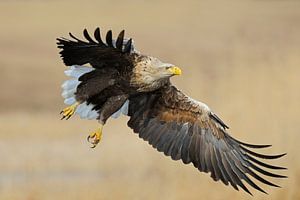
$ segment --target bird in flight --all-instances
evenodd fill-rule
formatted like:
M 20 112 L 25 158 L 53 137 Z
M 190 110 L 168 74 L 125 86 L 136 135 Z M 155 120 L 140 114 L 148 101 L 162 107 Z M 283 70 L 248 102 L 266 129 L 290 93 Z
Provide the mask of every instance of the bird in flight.
M 181 69 L 173 64 L 163 62 L 155 57 L 144 55 L 137 51 L 132 40 L 124 38 L 124 30 L 120 32 L 116 40 L 113 39 L 111 29 L 106 33 L 105 41 L 101 39 L 100 29 L 96 28 L 93 39 L 85 28 L 83 32 L 85 40 L 79 39 L 69 32 L 71 39 L 57 38 L 57 44 L 64 63 L 68 68 L 64 73 L 71 78 L 62 84 L 64 103 L 69 106 L 61 111 L 62 119 L 69 119 L 72 115 L 77 114 L 82 118 L 98 120 L 100 125 L 95 131 L 91 132 L 87 138 L 93 148 L 99 143 L 102 137 L 103 127 L 110 117 L 117 118 L 121 113 L 129 117 L 128 126 L 143 139 L 159 151 L 175 160 L 181 160 L 185 164 L 192 163 L 199 171 L 208 173 L 216 181 L 220 180 L 226 185 L 230 185 L 237 190 L 241 188 L 248 193 L 252 194 L 244 184 L 245 183 L 262 192 L 267 193 L 249 177 L 270 186 L 280 187 L 260 176 L 280 178 L 286 178 L 286 176 L 270 172 L 270 170 L 281 170 L 286 168 L 269 164 L 259 159 L 265 159 L 270 160 L 280 158 L 286 154 L 272 155 L 264 155 L 251 150 L 265 148 L 272 145 L 259 145 L 242 142 L 229 135 L 227 125 L 205 104 L 195 100 L 186 95 L 178 89 L 170 82 L 170 78 L 182 74 Z

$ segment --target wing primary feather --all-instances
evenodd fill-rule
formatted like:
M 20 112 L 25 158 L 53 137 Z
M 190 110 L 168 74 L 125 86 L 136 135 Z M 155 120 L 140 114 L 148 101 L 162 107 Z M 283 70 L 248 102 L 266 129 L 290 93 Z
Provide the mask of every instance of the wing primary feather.
M 184 147 L 184 141 L 186 141 L 186 138 L 189 138 L 188 132 L 181 138 L 181 142 L 180 147 L 178 151 L 178 154 L 176 155 L 180 156 L 179 159 L 183 160 L 184 158 L 182 157 L 187 156 L 182 154 L 183 151 L 182 150 Z
M 108 46 L 113 47 L 114 47 L 112 41 L 112 32 L 113 31 L 109 30 L 106 35 L 106 42 Z
M 196 126 L 194 125 L 190 125 L 188 129 L 188 130 L 187 134 L 182 143 L 183 143 L 182 146 L 181 152 L 182 158 L 183 163 L 186 164 L 190 163 L 191 161 L 189 154 L 189 145 L 190 145 L 193 132 L 193 126 Z
M 194 153 L 192 154 L 195 154 L 194 158 L 194 162 L 197 163 L 198 169 L 200 171 L 208 172 L 207 171 L 207 163 L 205 161 L 205 150 L 206 148 L 204 146 L 204 139 L 202 135 L 199 135 L 197 131 L 195 131 L 195 126 L 194 129 L 195 133 L 194 140 L 196 141 L 193 150 L 194 148 Z
M 212 169 L 210 158 L 209 145 L 210 145 L 209 141 L 206 140 L 206 145 L 205 150 L 203 155 L 205 162 L 206 166 L 206 170 L 203 172 L 207 172 L 211 171 L 211 176 L 214 180 L 215 179 L 214 176 L 214 171 Z M 211 134 L 207 134 L 206 136 L 207 136 Z
M 254 148 L 265 148 L 273 146 L 271 145 L 263 145 L 251 144 L 243 142 L 240 141 L 234 138 L 227 134 L 228 137 L 234 141 L 238 143 L 247 147 Z
M 224 156 L 226 160 L 229 164 L 234 173 L 239 177 L 238 179 L 240 183 L 242 178 L 243 179 L 249 184 L 249 185 L 258 190 L 266 194 L 268 194 L 265 191 L 258 186 L 243 172 L 242 171 L 239 167 L 236 166 L 235 161 L 230 162 L 229 158 L 228 157 L 227 153 L 224 152 Z M 252 195 L 251 192 L 250 194 Z M 232 157 L 231 159 L 233 159 Z
M 252 148 L 265 148 L 273 146 L 271 145 L 263 145 L 249 144 L 242 142 L 239 141 L 237 142 L 245 146 Z
M 275 187 L 281 187 L 268 181 L 259 176 L 250 169 L 248 168 L 247 170 L 250 175 L 261 182 L 267 185 Z
M 242 146 L 239 147 L 248 153 L 254 156 L 265 159 L 276 159 L 281 157 L 285 155 L 286 155 L 286 153 L 277 155 L 267 155 L 261 154 L 251 151 L 247 149 Z
M 213 147 L 214 152 L 216 157 L 215 156 L 217 163 L 217 168 L 220 170 L 221 174 L 221 179 L 225 185 L 228 185 L 228 175 L 225 170 L 224 166 L 221 160 L 220 154 L 217 149 Z
M 81 40 L 76 37 L 70 32 L 69 31 L 69 36 L 74 39 L 78 42 L 84 44 L 88 44 L 88 43 Z
M 98 27 L 97 27 L 94 33 L 94 36 L 96 40 L 97 40 L 100 45 L 104 45 L 104 44 L 101 38 L 100 28 Z
M 216 181 L 218 181 L 220 178 L 221 174 L 217 169 L 217 167 L 214 153 L 212 144 L 210 143 L 208 147 L 208 160 L 210 161 L 211 173 L 211 177 Z
M 191 140 L 190 131 L 192 126 L 190 126 L 187 134 L 182 143 L 183 143 L 182 146 L 181 150 L 182 160 L 184 164 L 186 164 L 190 163 L 191 160 L 190 160 L 188 148 L 189 145 Z
M 249 162 L 248 164 L 255 170 L 261 173 L 262 174 L 266 175 L 267 176 L 279 178 L 287 178 L 287 176 L 275 174 L 264 170 L 260 168 L 253 164 L 254 163 Z
M 182 142 L 184 138 L 187 134 L 188 126 L 188 124 L 184 124 L 180 130 L 178 130 L 178 134 L 174 140 L 172 149 L 170 149 L 171 153 L 171 158 L 175 160 L 179 160 L 181 158 L 181 154 Z
M 132 39 L 130 38 L 126 44 L 123 52 L 128 53 L 130 53 L 132 46 L 131 48 L 132 44 Z
M 242 182 L 239 177 L 238 178 L 237 172 L 234 171 L 231 165 L 232 165 L 228 159 L 225 153 L 226 152 L 223 152 L 222 161 L 224 161 L 224 163 L 223 163 L 226 170 L 229 175 L 231 180 L 230 182 L 233 187 L 233 183 L 235 186 L 235 188 L 237 188 L 236 184 L 238 185 L 245 191 L 251 195 L 253 194 L 248 190 L 248 189 Z
M 198 161 L 197 163 L 197 155 L 198 157 L 197 153 L 202 153 L 201 151 L 197 152 L 195 151 L 196 147 L 197 139 L 197 134 L 199 134 L 195 131 L 193 131 L 193 136 L 192 134 L 190 145 L 187 147 L 190 149 L 188 149 L 191 160 L 193 164 L 193 165 L 201 171 L 202 171 L 202 167 L 199 169 L 199 166 L 201 164 L 205 165 L 204 164 L 206 163 L 200 161 L 200 162 Z M 203 169 L 204 171 L 204 166 Z M 195 127 L 194 128 L 195 130 Z
M 126 30 L 122 30 L 119 35 L 116 42 L 116 48 L 122 51 L 124 37 L 125 31 Z
M 281 170 L 285 170 L 288 168 L 283 167 L 275 166 L 262 162 L 252 157 L 253 156 L 246 155 L 247 158 L 252 161 L 261 166 L 271 169 Z
M 97 44 L 90 36 L 87 30 L 88 29 L 84 29 L 83 33 L 85 38 L 92 44 Z
M 231 182 L 233 181 L 230 176 L 230 175 L 227 170 L 224 164 L 224 159 L 221 154 L 221 152 L 217 149 L 216 148 L 216 153 L 217 157 L 219 160 L 220 164 L 220 168 L 223 173 L 224 173 L 224 177 L 226 177 L 226 178 L 231 185 L 233 184 Z
M 198 151 L 195 158 L 197 162 L 197 159 L 199 163 L 198 170 L 200 167 L 202 171 L 207 171 L 207 165 L 205 161 L 205 152 L 207 148 L 206 142 L 205 141 L 205 137 L 204 139 L 206 132 L 205 134 L 206 129 L 202 129 L 201 127 L 200 131 L 199 129 L 195 127 L 194 128 L 195 131 L 195 128 L 198 129 L 200 132 L 199 136 L 198 134 L 199 140 L 199 153 Z M 196 133 L 198 133 L 197 131 Z
M 249 167 L 249 166 L 256 170 L 257 171 L 265 175 L 273 177 L 277 177 L 277 175 L 267 172 L 259 168 L 250 162 L 249 161 L 247 162 L 246 160 L 246 163 L 242 161 L 244 160 L 242 156 L 235 151 L 232 151 L 234 157 L 241 161 L 242 162 L 235 162 L 235 164 L 239 170 L 245 172 L 245 173 L 249 173 L 251 176 L 265 184 L 276 187 L 280 187 L 264 179 L 252 171 Z

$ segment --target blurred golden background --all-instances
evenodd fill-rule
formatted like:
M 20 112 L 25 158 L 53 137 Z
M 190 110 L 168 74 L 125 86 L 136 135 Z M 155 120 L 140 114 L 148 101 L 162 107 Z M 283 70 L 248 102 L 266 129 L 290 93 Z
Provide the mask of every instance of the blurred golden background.
M 44 1 L 40 0 L 22 1 L 4 1 L 0 1 L 0 128 L 0 199 L 23 199 L 27 200 L 54 199 L 164 199 L 168 200 L 193 199 L 300 199 L 300 165 L 298 148 L 300 117 L 300 1 L 275 0 L 205 1 L 120 1 L 114 0 L 81 2 L 77 1 Z M 271 180 L 283 187 L 278 189 L 263 186 L 270 195 L 265 195 L 252 190 L 254 197 L 225 186 L 220 182 L 214 182 L 208 174 L 200 173 L 191 165 L 183 165 L 181 161 L 175 162 L 159 153 L 136 135 L 126 126 L 127 116 L 117 120 L 111 119 L 105 127 L 103 141 L 94 149 L 90 149 L 85 139 L 89 132 L 97 128 L 97 122 L 81 120 L 77 115 L 68 121 L 60 121 L 59 111 L 64 107 L 60 85 L 66 78 L 63 73 L 65 68 L 59 56 L 55 38 L 67 35 L 69 31 L 81 37 L 84 27 L 92 31 L 99 25 L 103 31 L 112 29 L 115 35 L 124 28 L 128 37 L 133 37 L 138 50 L 179 66 L 183 69 L 183 76 L 173 78 L 173 82 L 188 95 L 206 103 L 229 125 L 231 135 L 241 140 L 252 143 L 272 143 L 273 147 L 262 152 L 270 154 L 288 152 L 287 156 L 272 164 L 286 166 L 290 170 L 282 172 L 290 177 L 284 180 Z

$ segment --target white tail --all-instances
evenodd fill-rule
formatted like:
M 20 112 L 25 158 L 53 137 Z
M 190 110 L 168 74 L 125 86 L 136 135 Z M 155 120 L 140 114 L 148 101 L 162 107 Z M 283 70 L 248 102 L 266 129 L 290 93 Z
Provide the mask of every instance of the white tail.
M 75 97 L 75 93 L 80 82 L 78 78 L 84 74 L 92 71 L 96 69 L 86 66 L 74 65 L 70 67 L 65 71 L 65 75 L 66 75 L 72 78 L 63 82 L 62 86 L 62 90 L 63 88 L 62 96 L 65 100 L 64 101 L 65 104 L 70 105 L 74 104 L 76 101 Z M 99 113 L 95 110 L 93 110 L 94 105 L 92 104 L 87 105 L 87 103 L 83 101 L 77 108 L 75 112 L 77 114 L 83 119 L 90 119 L 88 120 L 96 119 L 99 115 Z M 122 114 L 127 115 L 128 111 L 128 107 L 129 101 L 127 100 L 119 110 L 112 115 L 113 118 L 117 118 Z

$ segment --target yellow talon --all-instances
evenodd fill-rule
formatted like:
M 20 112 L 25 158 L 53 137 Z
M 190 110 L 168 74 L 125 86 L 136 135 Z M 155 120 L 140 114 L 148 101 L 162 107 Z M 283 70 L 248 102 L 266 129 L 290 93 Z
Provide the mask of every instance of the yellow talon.
M 102 133 L 103 125 L 102 125 L 97 129 L 95 130 L 97 131 L 92 132 L 87 138 L 88 142 L 91 143 L 91 148 L 95 148 L 100 141 L 102 137 Z
M 63 115 L 61 119 L 61 120 L 64 119 L 68 120 L 75 112 L 76 109 L 79 104 L 77 101 L 75 104 L 74 102 L 74 104 L 70 106 L 65 108 L 65 109 L 62 110 L 60 114 L 61 114 Z

